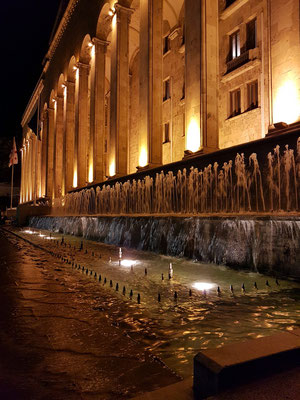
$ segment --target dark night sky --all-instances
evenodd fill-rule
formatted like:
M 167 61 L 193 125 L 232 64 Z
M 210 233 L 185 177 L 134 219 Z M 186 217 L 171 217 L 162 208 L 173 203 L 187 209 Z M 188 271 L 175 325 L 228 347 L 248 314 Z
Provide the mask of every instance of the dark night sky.
M 49 40 L 59 7 L 60 0 L 3 0 L 1 3 L 0 14 L 1 48 L 0 79 L 1 89 L 0 114 L 1 118 L 0 133 L 0 138 L 17 136 L 18 142 L 21 138 L 21 129 L 20 124 L 22 115 L 42 71 L 42 61 L 48 49 Z

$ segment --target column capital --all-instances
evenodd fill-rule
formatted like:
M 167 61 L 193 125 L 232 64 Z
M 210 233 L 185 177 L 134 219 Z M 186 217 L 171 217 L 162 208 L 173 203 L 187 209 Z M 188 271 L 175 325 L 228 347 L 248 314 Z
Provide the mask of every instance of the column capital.
M 131 16 L 134 11 L 134 9 L 123 6 L 117 3 L 114 6 L 114 7 L 116 11 L 116 17 L 119 22 L 120 14 L 124 13 L 123 14 L 127 15 L 128 20 L 128 24 L 131 20 Z
M 67 81 L 66 79 L 65 84 L 67 88 L 70 87 L 75 87 L 75 82 L 68 80 Z
M 96 37 L 95 36 L 92 40 L 92 43 L 96 45 L 102 46 L 106 49 L 110 42 L 102 39 L 100 39 Z
M 82 71 L 83 70 L 89 71 L 90 69 L 90 65 L 79 61 L 77 64 L 77 67 L 80 68 L 78 69 Z

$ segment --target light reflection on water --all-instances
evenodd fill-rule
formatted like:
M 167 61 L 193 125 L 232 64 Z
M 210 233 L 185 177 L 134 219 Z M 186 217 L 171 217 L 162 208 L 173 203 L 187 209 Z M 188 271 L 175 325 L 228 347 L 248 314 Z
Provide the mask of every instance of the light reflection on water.
M 71 236 L 64 236 L 65 241 L 73 247 L 56 246 L 56 240 L 46 240 L 50 237 L 49 232 L 39 230 L 36 235 L 23 231 L 23 236 L 69 259 L 97 274 L 97 280 L 91 276 L 70 268 L 72 272 L 78 276 L 78 285 L 82 284 L 83 279 L 89 280 L 92 288 L 104 287 L 108 294 L 105 304 L 101 304 L 115 324 L 126 331 L 133 339 L 143 342 L 145 346 L 179 374 L 186 377 L 192 373 L 192 358 L 201 349 L 219 347 L 229 342 L 261 337 L 283 330 L 290 330 L 299 326 L 299 313 L 300 285 L 294 282 L 280 280 L 278 286 L 274 278 L 252 272 L 236 271 L 223 266 L 195 263 L 191 261 L 132 250 L 123 249 L 123 259 L 134 261 L 134 265 L 119 266 L 119 247 L 84 240 L 84 250 L 88 248 L 88 255 L 83 251 L 74 250 L 74 245 L 78 249 L 82 239 Z M 169 262 L 173 263 L 174 279 L 168 280 Z M 199 284 L 200 291 L 194 288 L 195 283 L 212 284 L 211 288 Z M 52 233 L 51 238 L 61 241 L 62 235 Z M 141 294 L 141 305 L 137 304 L 137 293 Z M 129 296 L 131 288 L 134 293 L 131 301 Z M 109 287 L 109 280 L 113 280 L 113 288 Z M 106 276 L 108 284 L 102 285 Z M 126 295 L 121 294 L 125 285 Z M 220 295 L 215 289 L 220 286 Z M 101 284 L 97 281 L 101 273 Z M 173 299 L 176 291 L 178 300 Z M 115 290 L 117 282 L 120 290 Z M 159 293 L 161 301 L 157 302 Z M 244 283 L 245 292 L 241 289 Z M 229 290 L 233 285 L 233 293 Z M 258 289 L 253 286 L 255 281 Z M 266 286 L 267 279 L 270 286 Z

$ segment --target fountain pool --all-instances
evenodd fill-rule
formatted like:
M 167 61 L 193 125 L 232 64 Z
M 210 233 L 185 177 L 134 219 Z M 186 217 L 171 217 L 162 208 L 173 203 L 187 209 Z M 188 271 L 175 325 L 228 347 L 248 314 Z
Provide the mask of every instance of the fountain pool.
M 29 228 L 17 233 L 58 257 L 64 257 L 75 265 L 66 264 L 67 273 L 74 274 L 78 279 L 78 293 L 82 283 L 88 281 L 93 299 L 97 296 L 97 290 L 106 291 L 105 302 L 98 305 L 113 323 L 123 329 L 135 340 L 143 342 L 147 348 L 181 376 L 185 377 L 192 374 L 192 361 L 195 354 L 201 349 L 218 347 L 230 342 L 270 335 L 281 330 L 291 330 L 299 326 L 299 317 L 300 283 L 280 279 L 276 284 L 276 278 L 254 272 L 236 271 L 223 266 L 195 262 L 186 259 L 166 256 L 122 248 L 122 262 L 119 263 L 119 247 L 87 240 L 83 240 L 83 251 L 79 250 L 82 238 L 64 234 L 64 244 L 61 245 L 62 234 Z M 169 264 L 173 267 L 173 278 L 168 280 Z M 141 305 L 136 301 L 140 293 Z M 130 293 L 131 289 L 133 294 L 131 300 Z M 234 292 L 229 289 L 231 284 Z M 219 286 L 220 293 L 216 292 Z

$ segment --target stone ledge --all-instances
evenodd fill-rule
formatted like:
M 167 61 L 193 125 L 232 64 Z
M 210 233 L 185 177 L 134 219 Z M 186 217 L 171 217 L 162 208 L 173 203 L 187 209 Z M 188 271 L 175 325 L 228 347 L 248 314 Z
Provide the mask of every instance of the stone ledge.
M 204 399 L 226 389 L 253 381 L 253 380 L 268 376 L 275 373 L 283 371 L 299 364 L 300 348 L 300 329 L 293 332 L 286 332 L 267 337 L 242 342 L 225 346 L 219 349 L 204 350 L 196 355 L 194 359 L 194 388 L 197 398 Z

